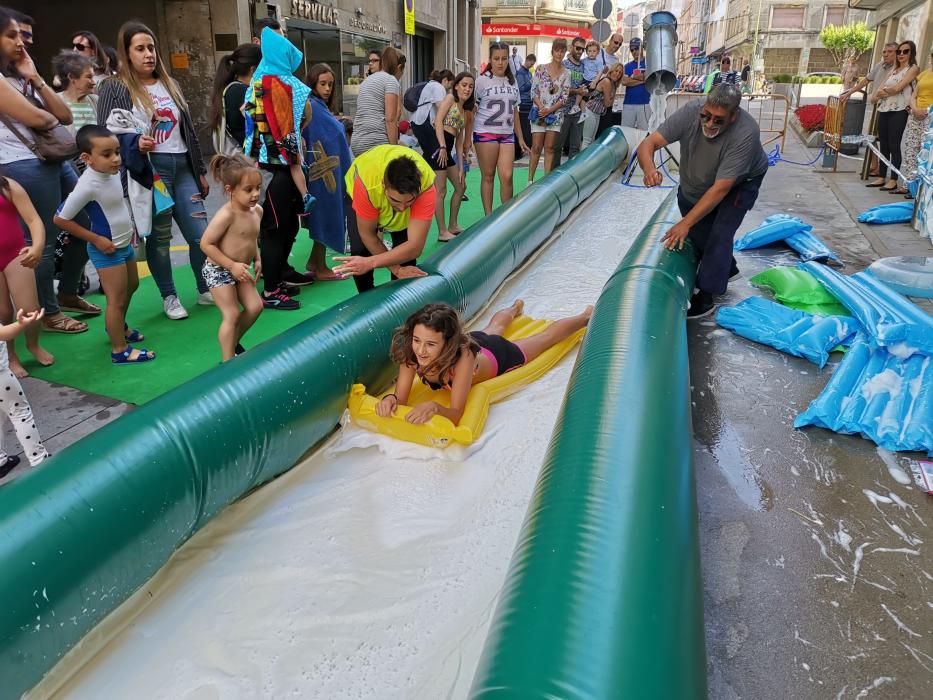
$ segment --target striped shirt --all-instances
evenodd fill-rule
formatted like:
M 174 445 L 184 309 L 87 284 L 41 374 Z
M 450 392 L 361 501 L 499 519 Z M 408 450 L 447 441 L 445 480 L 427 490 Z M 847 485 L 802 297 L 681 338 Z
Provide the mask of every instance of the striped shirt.
M 357 101 L 356 112 L 353 123 L 353 131 L 350 144 L 354 157 L 358 156 L 375 146 L 389 143 L 386 125 L 386 96 L 390 94 L 400 95 L 401 89 L 399 81 L 393 76 L 383 71 L 379 71 L 367 77 L 360 86 Z M 398 114 L 391 117 L 397 118 Z
M 68 127 L 74 134 L 82 127 L 89 124 L 97 124 L 96 103 L 96 96 L 93 101 L 90 96 L 86 96 L 83 100 L 77 101 L 64 100 L 71 112 L 73 119 L 72 124 Z

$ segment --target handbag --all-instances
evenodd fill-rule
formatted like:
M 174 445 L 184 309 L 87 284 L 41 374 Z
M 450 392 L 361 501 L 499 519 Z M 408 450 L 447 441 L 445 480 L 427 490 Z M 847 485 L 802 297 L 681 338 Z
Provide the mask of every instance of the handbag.
M 243 144 L 237 142 L 227 128 L 226 111 L 225 106 L 221 111 L 221 119 L 220 123 L 212 133 L 212 144 L 216 153 L 224 155 L 228 155 L 243 154 Z M 228 90 L 235 82 L 231 82 L 223 90 L 221 101 L 222 105 L 225 105 L 225 97 Z
M 47 130 L 33 129 L 20 124 L 32 137 L 32 142 L 15 126 L 13 121 L 4 114 L 0 113 L 0 119 L 15 136 L 41 161 L 52 163 L 61 162 L 72 159 L 79 153 L 74 136 L 66 126 L 59 124 Z M 23 96 L 38 108 L 48 111 L 40 101 L 29 95 L 24 93 Z

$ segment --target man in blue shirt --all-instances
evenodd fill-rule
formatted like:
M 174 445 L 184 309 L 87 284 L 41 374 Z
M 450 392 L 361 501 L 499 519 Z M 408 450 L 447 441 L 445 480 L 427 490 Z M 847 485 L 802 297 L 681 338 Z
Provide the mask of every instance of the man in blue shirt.
M 650 95 L 644 85 L 646 66 L 641 56 L 641 41 L 638 37 L 630 41 L 630 51 L 634 59 L 624 65 L 624 75 L 621 83 L 626 87 L 622 115 L 622 126 L 648 131 L 651 112 L 649 105 Z
M 516 82 L 520 92 L 519 117 L 521 129 L 526 143 L 531 144 L 531 132 L 529 118 L 529 114 L 533 105 L 531 90 L 533 77 L 531 71 L 536 61 L 536 56 L 529 53 L 523 63 L 516 73 Z M 515 147 L 515 160 L 520 159 L 523 155 L 520 145 L 516 140 Z
M 565 107 L 561 130 L 555 144 L 554 163 L 555 167 L 560 164 L 564 147 L 569 141 L 568 154 L 571 159 L 580 149 L 582 138 L 583 125 L 579 120 L 581 110 L 576 105 L 577 97 L 585 96 L 588 90 L 584 83 L 582 56 L 586 45 L 586 40 L 578 35 L 571 43 L 570 49 L 562 64 L 568 71 L 570 75 L 570 93 Z

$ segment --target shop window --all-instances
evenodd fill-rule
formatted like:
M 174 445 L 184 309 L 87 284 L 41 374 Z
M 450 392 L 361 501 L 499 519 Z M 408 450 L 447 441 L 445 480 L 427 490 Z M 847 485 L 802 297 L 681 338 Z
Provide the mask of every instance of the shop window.
M 371 49 L 381 52 L 389 43 L 375 38 L 352 34 L 341 33 L 341 55 L 342 77 L 339 81 L 342 89 L 342 102 L 337 102 L 341 107 L 341 114 L 352 115 L 356 112 L 356 101 L 359 90 L 359 86 L 366 77 L 368 69 L 368 54 Z
M 773 7 L 770 26 L 771 30 L 800 30 L 804 29 L 805 19 L 805 7 Z

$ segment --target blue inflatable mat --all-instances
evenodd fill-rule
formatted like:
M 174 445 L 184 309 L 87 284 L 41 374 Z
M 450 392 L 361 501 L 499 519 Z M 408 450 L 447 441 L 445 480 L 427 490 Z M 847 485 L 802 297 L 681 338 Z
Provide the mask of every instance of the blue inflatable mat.
M 806 410 L 797 417 L 794 424 L 796 428 L 813 425 L 846 434 L 860 434 L 886 449 L 893 451 L 924 451 L 933 454 L 933 368 L 930 356 L 916 353 L 905 360 L 874 344 L 866 333 L 858 332 L 825 388 Z
M 909 201 L 905 201 L 875 206 L 860 214 L 857 220 L 861 223 L 880 224 L 907 223 L 911 221 L 914 207 L 913 203 Z
M 723 307 L 717 312 L 716 320 L 719 325 L 745 338 L 809 360 L 822 368 L 826 364 L 831 350 L 841 344 L 845 344 L 858 330 L 858 323 L 852 317 L 832 316 L 819 316 L 786 307 L 778 303 L 759 297 L 750 297 L 731 307 Z
M 933 257 L 902 256 L 900 257 L 890 257 L 877 260 L 870 265 L 867 271 L 882 281 L 893 290 L 903 295 L 925 298 L 933 298 Z
M 738 251 L 759 248 L 782 241 L 797 252 L 804 261 L 817 260 L 821 261 L 832 260 L 841 264 L 840 259 L 818 238 L 812 234 L 812 226 L 795 217 L 784 214 L 776 214 L 766 218 L 760 226 L 745 234 L 734 243 L 734 250 Z
M 870 274 L 862 272 L 847 277 L 816 262 L 800 263 L 800 268 L 809 272 L 821 282 L 827 290 L 848 309 L 868 335 L 870 342 L 877 346 L 885 347 L 894 355 L 906 358 L 916 353 L 933 356 L 933 317 Z

